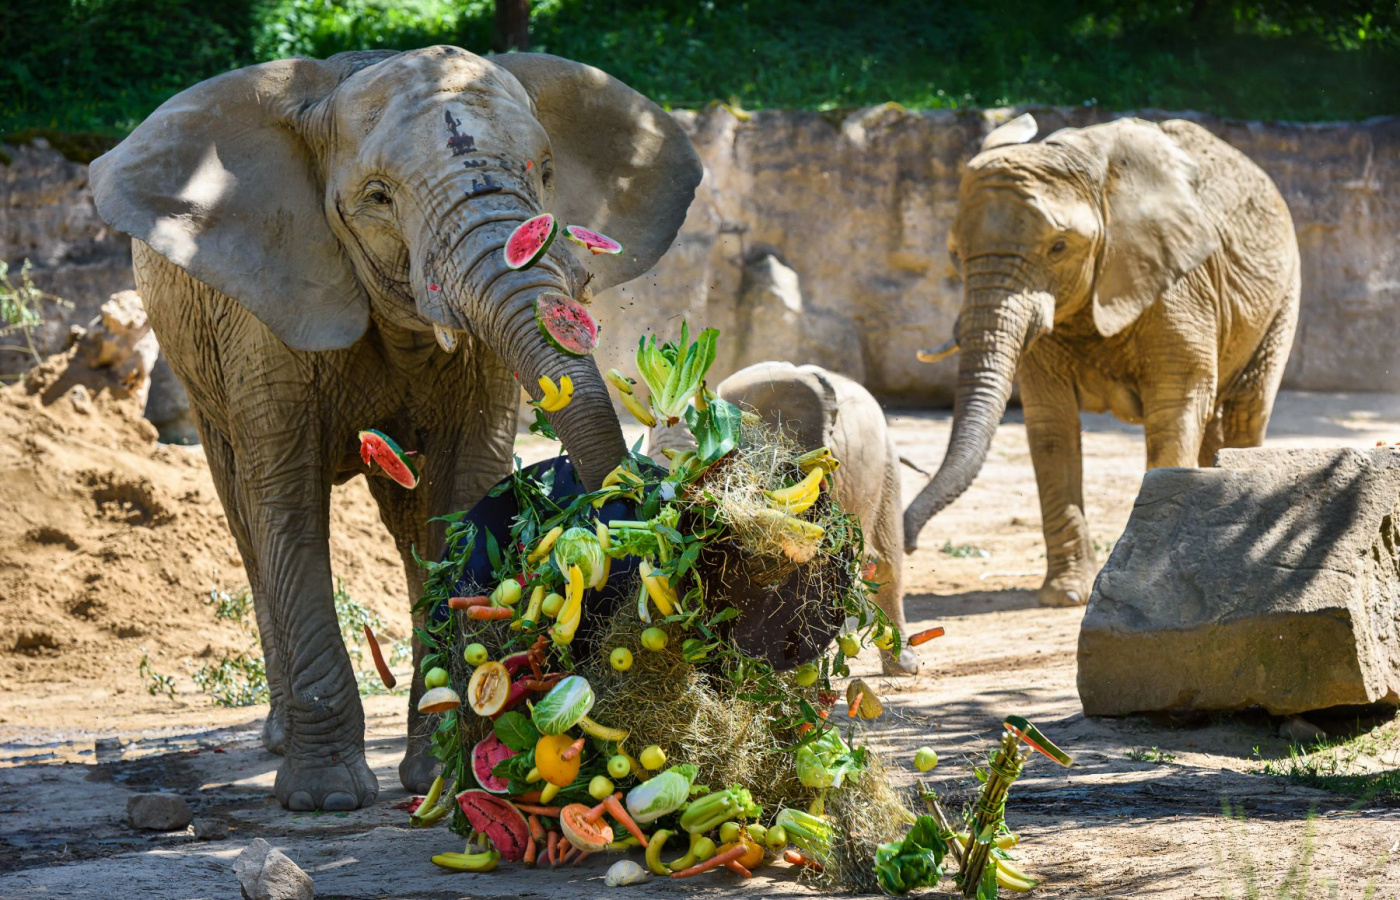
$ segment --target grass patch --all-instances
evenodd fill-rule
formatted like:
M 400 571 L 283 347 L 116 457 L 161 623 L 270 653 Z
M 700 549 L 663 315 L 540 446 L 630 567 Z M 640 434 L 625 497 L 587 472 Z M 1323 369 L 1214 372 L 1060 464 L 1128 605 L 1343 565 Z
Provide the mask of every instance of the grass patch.
M 1320 740 L 1310 747 L 1291 745 L 1285 758 L 1264 761 L 1258 774 L 1285 778 L 1295 783 L 1355 798 L 1358 806 L 1379 802 L 1394 803 L 1400 800 L 1400 768 L 1381 761 L 1390 754 L 1400 753 L 1400 720 L 1393 720 L 1347 738 Z
M 1098 105 L 1114 109 L 1193 109 L 1226 116 L 1310 120 L 1355 119 L 1400 111 L 1400 8 L 1355 0 L 1324 3 L 1289 0 L 1203 0 L 1166 4 L 1134 0 L 1010 0 L 982 5 L 942 0 L 766 0 L 536 0 L 532 5 L 531 48 L 596 64 L 666 105 L 694 108 L 719 100 L 747 108 L 839 109 L 894 101 L 910 108 L 952 108 L 1015 104 Z M 484 53 L 491 45 L 492 0 L 71 0 L 13 0 L 0 6 L 0 134 L 28 129 L 121 135 L 167 98 L 196 81 L 241 65 L 293 55 L 322 56 L 353 49 L 408 49 L 446 42 Z M 86 141 L 73 152 L 91 155 L 99 146 Z
M 1154 746 L 1149 748 L 1136 748 L 1128 750 L 1125 755 L 1130 760 L 1137 762 L 1143 762 L 1159 764 L 1168 764 L 1176 761 L 1177 757 L 1172 753 Z
M 991 554 L 987 549 L 964 543 L 955 545 L 948 541 L 939 549 L 943 554 L 958 558 L 989 558 Z

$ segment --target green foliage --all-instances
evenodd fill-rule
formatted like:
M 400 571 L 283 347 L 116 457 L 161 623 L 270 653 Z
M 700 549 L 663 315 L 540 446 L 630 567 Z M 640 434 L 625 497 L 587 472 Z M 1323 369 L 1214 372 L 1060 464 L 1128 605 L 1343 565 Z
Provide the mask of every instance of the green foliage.
M 46 293 L 35 286 L 30 276 L 32 265 L 28 258 L 22 263 L 19 285 L 15 284 L 9 274 L 9 265 L 0 258 L 0 351 L 7 350 L 19 351 L 31 357 L 35 364 L 41 360 L 41 348 L 35 341 L 35 331 L 44 324 L 44 305 L 71 307 L 71 303 Z M 0 380 L 20 377 L 14 373 L 0 374 Z M 3 339 L 16 337 L 22 338 L 23 344 Z
M 877 850 L 874 865 L 880 885 L 889 894 L 902 895 L 917 888 L 935 887 L 943 874 L 943 861 L 948 852 L 948 846 L 932 816 L 924 815 L 919 817 L 903 841 L 881 844 Z
M 1352 737 L 1320 739 L 1310 747 L 1290 744 L 1286 758 L 1264 761 L 1258 772 L 1265 775 L 1285 778 L 1295 783 L 1355 798 L 1354 805 L 1358 807 L 1380 802 L 1389 804 L 1400 798 L 1400 770 L 1390 766 L 1378 766 L 1375 761 L 1400 750 L 1400 719 L 1371 728 L 1358 727 Z
M 265 665 L 262 657 L 251 652 L 240 652 L 235 654 L 226 654 L 218 663 L 205 665 L 195 672 L 192 677 L 195 684 L 201 692 L 208 694 L 219 707 L 241 707 L 267 702 L 269 694 Z
M 1155 746 L 1149 748 L 1136 748 L 1127 751 L 1125 755 L 1130 760 L 1138 762 L 1147 762 L 1159 764 L 1167 764 L 1173 762 L 1177 759 L 1176 755 Z
M 939 551 L 955 558 L 990 558 L 990 551 L 967 543 L 954 545 L 949 540 Z
M 814 0 L 536 0 L 532 5 L 532 48 L 597 65 L 666 105 L 694 108 L 718 100 L 749 108 L 835 109 L 893 101 L 914 109 L 1013 104 L 1098 105 L 1115 109 L 1186 109 L 1249 118 L 1350 119 L 1400 111 L 1400 5 L 1362 0 L 1064 0 L 1008 0 L 994 5 L 938 0 Z M 292 55 L 324 56 L 355 49 L 406 49 L 447 42 L 483 53 L 490 49 L 492 0 L 17 0 L 0 4 L 0 132 L 39 128 L 123 134 L 176 91 L 229 68 Z

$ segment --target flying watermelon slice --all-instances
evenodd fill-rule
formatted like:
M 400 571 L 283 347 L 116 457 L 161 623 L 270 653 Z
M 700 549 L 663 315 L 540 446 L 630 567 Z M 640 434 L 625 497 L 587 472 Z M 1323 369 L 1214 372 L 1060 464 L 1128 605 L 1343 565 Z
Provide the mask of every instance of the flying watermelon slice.
M 557 223 L 553 215 L 546 213 L 527 220 L 516 228 L 508 239 L 504 248 L 504 258 L 506 266 L 512 270 L 521 270 L 530 268 L 541 259 L 553 241 L 557 233 Z
M 1069 767 L 1072 763 L 1072 758 L 1042 734 L 1037 727 L 1022 716 L 1011 715 L 1004 720 L 1004 727 L 1011 731 L 1033 748 L 1062 766 Z
M 414 489 L 418 481 L 418 472 L 410 458 L 393 439 L 374 428 L 359 432 L 361 458 L 365 464 L 377 463 L 390 478 L 400 485 L 408 489 Z
M 598 327 L 582 304 L 570 297 L 556 292 L 546 292 L 536 300 L 536 319 L 540 331 L 554 347 L 564 353 L 574 356 L 586 356 L 595 349 L 598 339 Z
M 570 241 L 586 248 L 596 255 L 604 254 L 617 255 L 621 253 L 622 247 L 620 243 L 598 232 L 575 225 L 570 225 L 565 228 L 566 235 Z

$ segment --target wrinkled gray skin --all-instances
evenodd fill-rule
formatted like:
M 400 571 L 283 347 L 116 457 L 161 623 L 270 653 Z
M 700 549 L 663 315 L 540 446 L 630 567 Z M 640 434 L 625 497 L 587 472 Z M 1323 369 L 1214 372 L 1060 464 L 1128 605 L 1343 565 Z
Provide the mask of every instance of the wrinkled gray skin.
M 253 590 L 273 703 L 263 740 L 284 758 L 276 778 L 275 795 L 288 809 L 352 809 L 373 802 L 379 787 L 364 758 L 363 711 L 333 607 L 327 524 L 332 485 L 369 472 L 358 454 L 357 431 L 377 427 L 417 454 L 421 483 L 409 492 L 379 474 L 368 482 L 403 557 L 410 599 L 420 596 L 423 581 L 410 549 L 431 560 L 442 553 L 442 526 L 427 519 L 469 507 L 511 469 L 520 385 L 538 399 L 540 375 L 573 378 L 574 400 L 550 418 L 588 485 L 596 487 L 627 450 L 595 362 L 553 350 L 535 325 L 534 299 L 547 290 L 580 297 L 645 272 L 671 243 L 702 173 L 688 139 L 661 109 L 600 71 L 555 57 L 525 54 L 487 60 L 451 46 L 416 51 L 343 54 L 324 61 L 292 59 L 246 68 L 204 82 L 171 99 L 90 171 L 102 218 L 133 236 L 136 280 L 165 353 L 190 396 L 209 463 Z M 587 224 L 621 241 L 625 254 L 575 260 L 561 239 L 535 268 L 513 273 L 503 264 L 502 245 L 519 222 L 550 209 L 565 223 Z M 423 649 L 415 639 L 408 744 L 399 774 L 406 789 L 423 793 L 434 773 L 425 718 L 417 714 Z
M 858 517 L 875 567 L 873 580 L 883 585 L 873 598 L 902 634 L 908 637 L 903 608 L 903 522 L 898 454 L 879 403 L 862 385 L 846 377 L 814 365 L 799 366 L 778 361 L 756 363 L 725 378 L 714 390 L 721 398 L 758 414 L 764 421 L 788 434 L 804 451 L 827 445 L 841 464 L 833 477 L 836 496 L 843 509 Z M 695 442 L 684 426 L 652 428 L 648 442 L 649 454 L 658 455 L 661 449 L 689 449 Z M 885 675 L 917 675 L 920 665 L 916 652 L 906 647 L 897 659 L 888 653 L 880 654 Z
M 905 513 L 905 544 L 911 551 L 925 522 L 966 490 L 984 462 L 1019 369 L 1027 433 L 1039 494 L 1049 569 L 1039 597 L 1045 606 L 1085 603 L 1098 566 L 1083 511 L 1079 411 L 1110 412 L 1125 422 L 1144 425 L 1148 467 L 1211 465 L 1217 449 L 1262 443 L 1299 314 L 1299 255 L 1290 214 L 1272 181 L 1246 157 L 1195 124 L 1175 119 L 1158 125 L 1135 119 L 1058 132 L 1034 144 L 1035 123 L 1026 115 L 994 131 L 965 171 L 949 247 L 966 286 L 953 344 L 960 348 L 953 429 L 943 464 Z

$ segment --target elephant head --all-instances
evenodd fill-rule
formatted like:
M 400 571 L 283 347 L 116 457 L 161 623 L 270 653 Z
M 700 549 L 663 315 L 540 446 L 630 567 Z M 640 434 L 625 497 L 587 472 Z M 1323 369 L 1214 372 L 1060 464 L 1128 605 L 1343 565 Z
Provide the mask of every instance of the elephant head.
M 1106 339 L 1125 330 L 1179 280 L 1218 248 L 1219 239 L 1198 199 L 1196 163 L 1159 126 L 1134 118 L 1086 128 L 1060 130 L 1040 143 L 1028 143 L 1037 129 L 1028 114 L 995 129 L 968 165 L 961 183 L 957 216 L 949 236 L 949 251 L 964 280 L 964 299 L 952 341 L 919 357 L 930 362 L 960 354 L 953 424 L 948 450 L 938 471 L 905 512 L 905 542 L 912 552 L 923 524 L 967 489 L 986 459 L 995 430 L 1005 410 L 1022 352 L 1057 327 L 1093 330 Z
M 287 59 L 237 70 L 201 83 L 172 98 L 90 169 L 96 204 L 103 218 L 242 305 L 291 348 L 312 352 L 346 348 L 360 340 L 370 321 L 401 332 L 433 333 L 448 354 L 463 340 L 497 355 L 533 394 L 539 376 L 572 377 L 575 400 L 550 418 L 586 483 L 595 486 L 625 453 L 621 430 L 595 363 L 556 352 L 536 328 L 533 301 L 547 290 L 582 298 L 647 271 L 672 243 L 703 171 L 686 136 L 665 111 L 598 69 L 546 55 L 520 54 L 486 59 L 454 47 L 438 46 L 410 52 L 344 53 L 326 60 Z M 560 240 L 534 268 L 507 269 L 501 249 L 516 225 L 542 212 L 606 233 L 622 243 L 624 254 L 576 260 Z

